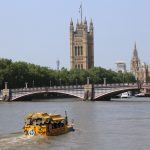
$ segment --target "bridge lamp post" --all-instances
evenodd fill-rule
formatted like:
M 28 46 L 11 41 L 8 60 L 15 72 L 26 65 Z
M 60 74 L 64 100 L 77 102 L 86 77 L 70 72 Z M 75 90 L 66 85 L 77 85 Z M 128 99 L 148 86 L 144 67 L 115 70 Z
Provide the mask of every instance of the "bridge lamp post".
M 50 82 L 49 81 L 50 84 L 50 88 L 51 86 L 51 79 Z
M 61 78 L 59 79 L 60 83 L 60 87 L 61 85 Z
M 25 88 L 28 88 L 28 82 L 25 82 Z
M 72 85 L 72 80 L 73 79 L 69 78 L 69 85 Z
M 34 87 L 34 79 L 32 82 L 32 86 Z
M 87 77 L 87 84 L 90 84 L 90 77 Z
M 8 82 L 5 82 L 5 89 L 9 88 L 8 87 Z
M 76 87 L 78 85 L 77 80 L 76 78 Z
M 106 82 L 106 78 L 103 78 L 103 84 L 106 85 L 107 83 Z
M 125 77 L 123 72 L 123 86 L 125 82 Z

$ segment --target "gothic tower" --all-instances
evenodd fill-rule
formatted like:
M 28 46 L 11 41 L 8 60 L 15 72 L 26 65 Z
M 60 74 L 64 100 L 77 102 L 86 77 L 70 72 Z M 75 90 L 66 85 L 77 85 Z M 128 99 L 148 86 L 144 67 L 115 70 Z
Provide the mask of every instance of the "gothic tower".
M 70 61 L 71 69 L 77 68 L 80 69 L 88 69 L 94 67 L 94 29 L 92 19 L 89 26 L 89 29 L 88 27 L 86 17 L 83 23 L 82 18 L 81 16 L 81 20 L 79 23 L 77 20 L 76 28 L 74 31 L 74 27 L 72 19 L 71 18 L 70 27 Z
M 140 67 L 140 60 L 138 56 L 137 48 L 136 47 L 136 42 L 133 50 L 133 55 L 131 61 L 131 72 L 135 75 L 136 79 L 138 78 L 138 74 Z

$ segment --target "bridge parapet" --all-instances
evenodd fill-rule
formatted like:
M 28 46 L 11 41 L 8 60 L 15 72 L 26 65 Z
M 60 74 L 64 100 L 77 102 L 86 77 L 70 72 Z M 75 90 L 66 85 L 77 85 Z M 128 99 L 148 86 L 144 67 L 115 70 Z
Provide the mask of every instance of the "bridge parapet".
M 134 84 L 130 83 L 117 83 L 115 84 L 104 84 L 106 85 L 102 84 L 96 84 L 95 83 L 94 88 L 111 88 L 124 87 L 137 87 L 138 86 L 137 83 L 132 83 Z

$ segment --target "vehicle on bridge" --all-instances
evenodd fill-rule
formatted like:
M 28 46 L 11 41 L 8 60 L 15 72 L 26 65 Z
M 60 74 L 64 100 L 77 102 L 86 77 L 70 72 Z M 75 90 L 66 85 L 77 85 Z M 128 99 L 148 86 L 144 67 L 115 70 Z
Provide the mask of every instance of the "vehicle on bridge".
M 24 133 L 25 135 L 34 136 L 38 135 L 47 136 L 55 136 L 66 133 L 70 131 L 74 131 L 73 126 L 72 124 L 68 124 L 68 120 L 67 113 L 65 117 L 60 116 L 62 115 L 56 114 L 51 114 L 40 112 L 42 113 L 32 113 L 28 114 L 26 118 L 25 119 L 25 124 L 23 128 L 24 129 Z

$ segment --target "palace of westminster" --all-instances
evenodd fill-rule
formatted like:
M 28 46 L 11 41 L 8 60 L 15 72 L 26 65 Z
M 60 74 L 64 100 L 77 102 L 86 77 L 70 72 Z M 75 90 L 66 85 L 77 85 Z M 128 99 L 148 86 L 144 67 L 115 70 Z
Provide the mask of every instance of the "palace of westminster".
M 76 29 L 75 31 L 74 28 L 74 27 L 72 19 L 71 18 L 70 27 L 70 56 L 71 68 L 85 69 L 89 69 L 93 67 L 94 67 L 94 32 L 93 24 L 92 20 L 91 20 L 89 28 L 88 27 L 86 19 L 85 18 L 84 23 L 81 19 L 81 23 L 77 22 Z
M 70 25 L 70 63 L 71 69 L 77 68 L 80 69 L 86 69 L 86 70 L 91 68 L 94 67 L 94 29 L 92 20 L 90 21 L 89 28 L 86 18 L 83 22 L 82 17 L 81 18 L 80 23 L 78 20 L 76 25 L 75 27 L 71 18 Z M 136 46 L 136 42 L 135 44 L 131 60 L 131 63 L 130 70 L 133 74 L 137 80 L 141 81 L 142 83 L 150 81 L 150 66 L 145 63 L 141 63 L 139 58 Z

